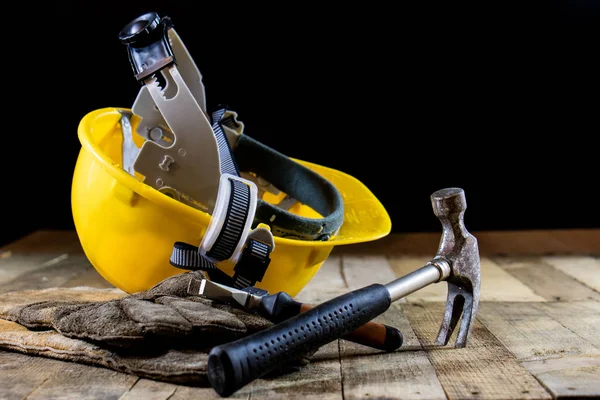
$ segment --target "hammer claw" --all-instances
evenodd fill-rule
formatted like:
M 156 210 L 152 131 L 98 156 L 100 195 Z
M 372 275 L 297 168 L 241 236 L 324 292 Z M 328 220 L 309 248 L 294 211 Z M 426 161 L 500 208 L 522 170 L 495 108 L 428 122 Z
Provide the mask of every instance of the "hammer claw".
M 444 318 L 437 338 L 435 344 L 439 346 L 443 346 L 447 344 L 459 320 L 461 321 L 457 336 L 455 347 L 465 347 L 471 332 L 475 317 L 476 309 L 474 306 L 474 297 L 472 292 L 448 281 L 448 294 Z
M 464 299 L 459 292 L 460 288 L 456 285 L 448 282 L 448 292 L 445 313 L 435 344 L 439 346 L 443 346 L 447 344 L 457 324 L 461 314 L 463 311 Z
M 473 296 L 471 292 L 467 292 L 463 296 L 464 298 L 464 302 L 461 323 L 459 329 L 455 347 L 465 347 L 471 331 L 474 320 Z

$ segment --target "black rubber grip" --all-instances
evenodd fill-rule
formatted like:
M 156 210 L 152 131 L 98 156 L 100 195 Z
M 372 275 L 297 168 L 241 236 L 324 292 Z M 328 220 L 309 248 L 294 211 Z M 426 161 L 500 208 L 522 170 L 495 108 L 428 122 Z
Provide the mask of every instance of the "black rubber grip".
M 391 303 L 390 293 L 382 284 L 374 284 L 330 300 L 305 312 L 262 331 L 230 343 L 215 347 L 210 352 L 208 362 L 208 375 L 209 383 L 220 396 L 227 397 L 247 384 L 280 366 L 289 360 L 303 356 L 334 340 L 343 336 L 386 311 Z
M 295 316 L 302 312 L 302 308 L 309 309 L 314 307 L 296 301 L 288 294 L 284 292 L 280 292 L 275 294 L 262 297 L 261 301 L 258 308 L 258 313 L 270 320 L 274 322 L 281 322 L 287 319 Z M 400 331 L 396 328 L 381 324 L 379 326 L 384 329 L 384 333 L 381 337 L 379 332 L 373 331 L 373 326 L 371 326 L 371 330 L 363 331 L 359 328 L 342 337 L 344 339 L 385 351 L 393 351 L 399 348 L 403 342 L 403 336 Z M 375 322 L 370 321 L 361 327 L 363 328 L 367 327 Z
M 270 320 L 274 322 L 281 322 L 297 315 L 301 312 L 302 303 L 296 301 L 288 294 L 284 292 L 279 292 L 272 295 L 269 295 L 262 297 L 258 309 L 258 313 Z
M 382 350 L 391 351 L 398 349 L 403 343 L 403 336 L 401 332 L 396 328 L 385 325 L 386 331 L 386 336 L 384 344 L 381 348 Z

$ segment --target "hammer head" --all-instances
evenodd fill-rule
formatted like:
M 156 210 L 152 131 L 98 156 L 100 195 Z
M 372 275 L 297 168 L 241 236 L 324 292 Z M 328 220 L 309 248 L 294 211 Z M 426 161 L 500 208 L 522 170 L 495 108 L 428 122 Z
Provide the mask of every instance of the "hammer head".
M 481 277 L 480 260 L 477 239 L 468 232 L 464 224 L 464 213 L 467 206 L 464 190 L 460 188 L 447 188 L 435 192 L 430 196 L 434 213 L 441 222 L 443 231 L 436 257 L 447 260 L 451 270 L 447 279 L 448 293 L 444 318 L 435 345 L 446 345 L 460 319 L 460 325 L 456 342 L 456 347 L 465 347 L 471 332 L 478 309 Z

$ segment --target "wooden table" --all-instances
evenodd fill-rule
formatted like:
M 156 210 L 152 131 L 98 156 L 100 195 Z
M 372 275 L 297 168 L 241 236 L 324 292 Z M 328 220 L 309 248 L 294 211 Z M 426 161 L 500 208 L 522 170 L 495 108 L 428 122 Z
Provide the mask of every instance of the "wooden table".
M 571 231 L 477 232 L 482 258 L 481 306 L 470 342 L 465 349 L 432 347 L 442 317 L 446 290 L 444 284 L 432 285 L 397 302 L 377 320 L 400 328 L 406 338 L 403 347 L 394 353 L 382 353 L 341 340 L 322 347 L 309 365 L 296 372 L 274 379 L 259 379 L 236 393 L 233 398 L 418 399 L 541 399 L 563 397 L 600 397 L 600 234 L 600 230 Z M 152 381 L 105 369 L 0 350 L 0 399 L 27 398 L 202 399 L 219 398 L 211 388 L 195 388 Z M 314 279 L 298 296 L 300 300 L 315 303 L 374 282 L 384 283 L 419 267 L 436 252 L 439 233 L 393 234 L 373 243 L 336 248 Z M 87 286 L 102 288 L 111 287 L 93 269 L 83 254 L 75 233 L 68 231 L 40 231 L 0 249 L 0 292 L 37 288 Z

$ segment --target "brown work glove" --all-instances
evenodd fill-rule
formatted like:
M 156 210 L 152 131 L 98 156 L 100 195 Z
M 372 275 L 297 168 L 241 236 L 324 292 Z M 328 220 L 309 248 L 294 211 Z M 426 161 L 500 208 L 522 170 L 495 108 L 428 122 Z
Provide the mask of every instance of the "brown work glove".
M 206 374 L 208 353 L 213 346 L 231 341 L 271 326 L 271 322 L 259 316 L 229 305 L 186 294 L 190 278 L 203 278 L 202 271 L 193 271 L 168 278 L 148 291 L 127 295 L 115 290 L 104 290 L 84 288 L 15 292 L 0 295 L 0 318 L 18 323 L 0 321 L 0 347 L 13 350 L 102 366 L 148 378 L 179 383 L 208 384 Z M 295 360 L 287 368 L 300 365 L 307 360 Z

